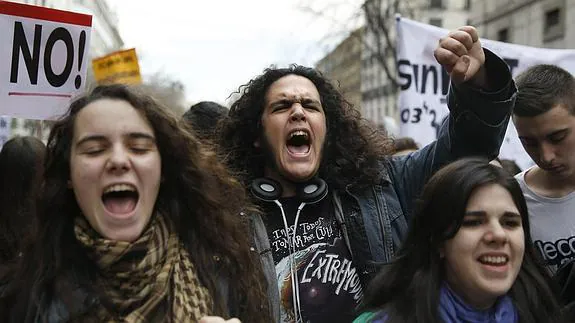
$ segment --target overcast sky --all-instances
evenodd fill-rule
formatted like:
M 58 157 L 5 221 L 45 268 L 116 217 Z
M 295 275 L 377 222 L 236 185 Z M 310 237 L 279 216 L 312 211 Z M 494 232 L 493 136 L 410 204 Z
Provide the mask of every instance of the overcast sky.
M 360 0 L 170 0 L 152 1 L 130 0 L 107 0 L 111 7 L 116 10 L 119 18 L 119 29 L 127 48 L 135 47 L 139 56 L 141 70 L 144 75 L 162 72 L 180 81 L 185 85 L 188 102 L 209 100 L 225 103 L 228 95 L 272 64 L 283 66 L 292 63 L 312 66 L 346 35 L 342 30 L 349 30 L 359 22 L 355 17 Z M 312 3 L 312 10 L 324 13 L 319 16 L 304 8 Z

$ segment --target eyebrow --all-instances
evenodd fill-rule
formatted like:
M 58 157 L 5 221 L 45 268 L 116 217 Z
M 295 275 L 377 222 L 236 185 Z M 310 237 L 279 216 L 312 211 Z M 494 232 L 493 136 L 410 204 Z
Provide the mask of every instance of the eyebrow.
M 87 142 L 92 141 L 105 141 L 106 139 L 106 137 L 102 135 L 89 135 L 80 139 L 76 142 L 75 146 L 78 147 Z
M 464 216 L 472 216 L 481 217 L 486 216 L 486 212 L 484 211 L 470 211 L 464 213 Z M 509 211 L 507 211 L 503 213 L 502 217 L 509 218 L 521 218 L 521 215 L 515 212 Z
M 557 130 L 549 134 L 546 134 L 545 137 L 546 138 L 552 137 L 559 134 L 563 133 L 569 130 L 570 129 L 567 128 L 563 129 Z M 519 136 L 520 139 L 525 140 L 534 140 L 538 139 L 536 137 L 526 136 Z
M 137 132 L 132 132 L 134 133 L 130 133 L 126 136 L 130 139 L 146 139 L 151 141 L 154 143 L 156 143 L 156 139 L 154 136 L 147 133 Z
M 318 104 L 322 105 L 320 101 L 312 98 L 301 98 L 293 99 L 283 98 L 278 100 L 270 102 L 270 106 L 272 106 L 280 104 L 292 104 L 296 102 L 309 104 L 310 103 Z
M 103 135 L 89 135 L 80 139 L 74 146 L 78 147 L 87 142 L 94 141 L 99 141 L 99 142 L 108 140 L 107 139 L 107 137 Z M 149 134 L 140 132 L 134 132 L 126 134 L 127 139 L 146 139 L 151 141 L 156 144 L 156 140 L 155 137 Z
M 521 219 L 521 215 L 515 212 L 512 212 L 508 211 L 503 214 L 503 217 L 508 218 L 517 218 Z

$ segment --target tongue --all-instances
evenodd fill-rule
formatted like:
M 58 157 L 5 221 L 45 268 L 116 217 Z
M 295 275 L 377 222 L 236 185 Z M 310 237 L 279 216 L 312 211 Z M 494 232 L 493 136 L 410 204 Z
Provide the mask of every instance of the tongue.
M 104 204 L 107 211 L 111 213 L 118 214 L 124 214 L 132 212 L 135 208 L 137 200 L 133 197 L 109 197 L 104 200 Z
M 290 152 L 294 154 L 304 154 L 308 152 L 310 148 L 309 145 L 293 146 L 295 145 L 288 145 L 287 147 Z

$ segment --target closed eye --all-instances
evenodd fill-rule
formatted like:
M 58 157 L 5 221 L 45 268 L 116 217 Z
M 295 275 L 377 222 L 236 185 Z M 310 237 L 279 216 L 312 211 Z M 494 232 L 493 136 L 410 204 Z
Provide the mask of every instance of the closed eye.
M 132 151 L 137 154 L 142 154 L 152 150 L 155 149 L 156 145 L 155 143 L 155 139 L 149 137 L 139 136 L 134 136 L 129 138 L 128 142 L 126 144 L 129 148 Z
M 131 147 L 131 150 L 136 153 L 144 153 L 149 151 L 150 149 L 146 147 Z
M 98 155 L 106 150 L 106 145 L 105 145 L 101 143 L 95 143 L 89 144 L 89 143 L 84 145 L 86 146 L 81 148 L 80 153 L 85 155 L 92 156 Z
M 501 219 L 503 225 L 508 227 L 510 228 L 514 228 L 521 227 L 522 225 L 521 215 L 517 213 L 513 212 L 505 212 Z
M 83 154 L 91 156 L 99 155 L 98 154 L 104 151 L 104 149 L 99 148 L 97 149 L 90 149 L 83 152 Z
M 319 111 L 321 110 L 321 105 L 318 101 L 310 99 L 304 99 L 302 102 L 302 106 L 304 106 L 304 108 Z
M 289 100 L 280 100 L 273 103 L 272 102 L 271 108 L 272 112 L 274 112 L 284 110 L 289 108 L 289 107 L 294 103 Z
M 462 226 L 468 227 L 472 227 L 481 225 L 482 224 L 482 220 L 478 219 L 471 219 L 467 220 L 463 220 L 462 222 Z
M 318 106 L 314 105 L 305 105 L 307 106 L 303 106 L 307 109 L 313 110 L 316 111 L 320 111 L 320 108 Z
M 562 131 L 553 134 L 548 137 L 548 138 L 551 143 L 556 143 L 554 144 L 561 142 L 567 135 L 567 131 Z

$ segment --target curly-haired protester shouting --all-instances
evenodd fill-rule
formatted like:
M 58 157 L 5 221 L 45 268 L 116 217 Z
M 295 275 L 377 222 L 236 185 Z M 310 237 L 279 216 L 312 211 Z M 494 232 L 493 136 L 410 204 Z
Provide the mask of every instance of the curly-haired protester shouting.
M 452 86 L 447 99 L 451 114 L 442 127 L 437 141 L 413 153 L 391 158 L 393 144 L 362 119 L 358 110 L 349 104 L 338 90 L 317 71 L 301 66 L 268 69 L 244 86 L 240 97 L 231 107 L 228 117 L 221 125 L 220 142 L 223 157 L 231 168 L 242 175 L 241 180 L 261 202 L 266 216 L 252 216 L 252 229 L 270 287 L 269 294 L 275 319 L 282 322 L 349 322 L 353 320 L 355 306 L 362 300 L 362 291 L 379 267 L 392 259 L 407 231 L 415 199 L 430 176 L 442 166 L 460 157 L 475 155 L 493 159 L 498 155 L 514 101 L 516 90 L 508 68 L 503 60 L 482 47 L 474 27 L 463 27 L 442 38 L 435 52 L 435 57 L 451 76 Z

